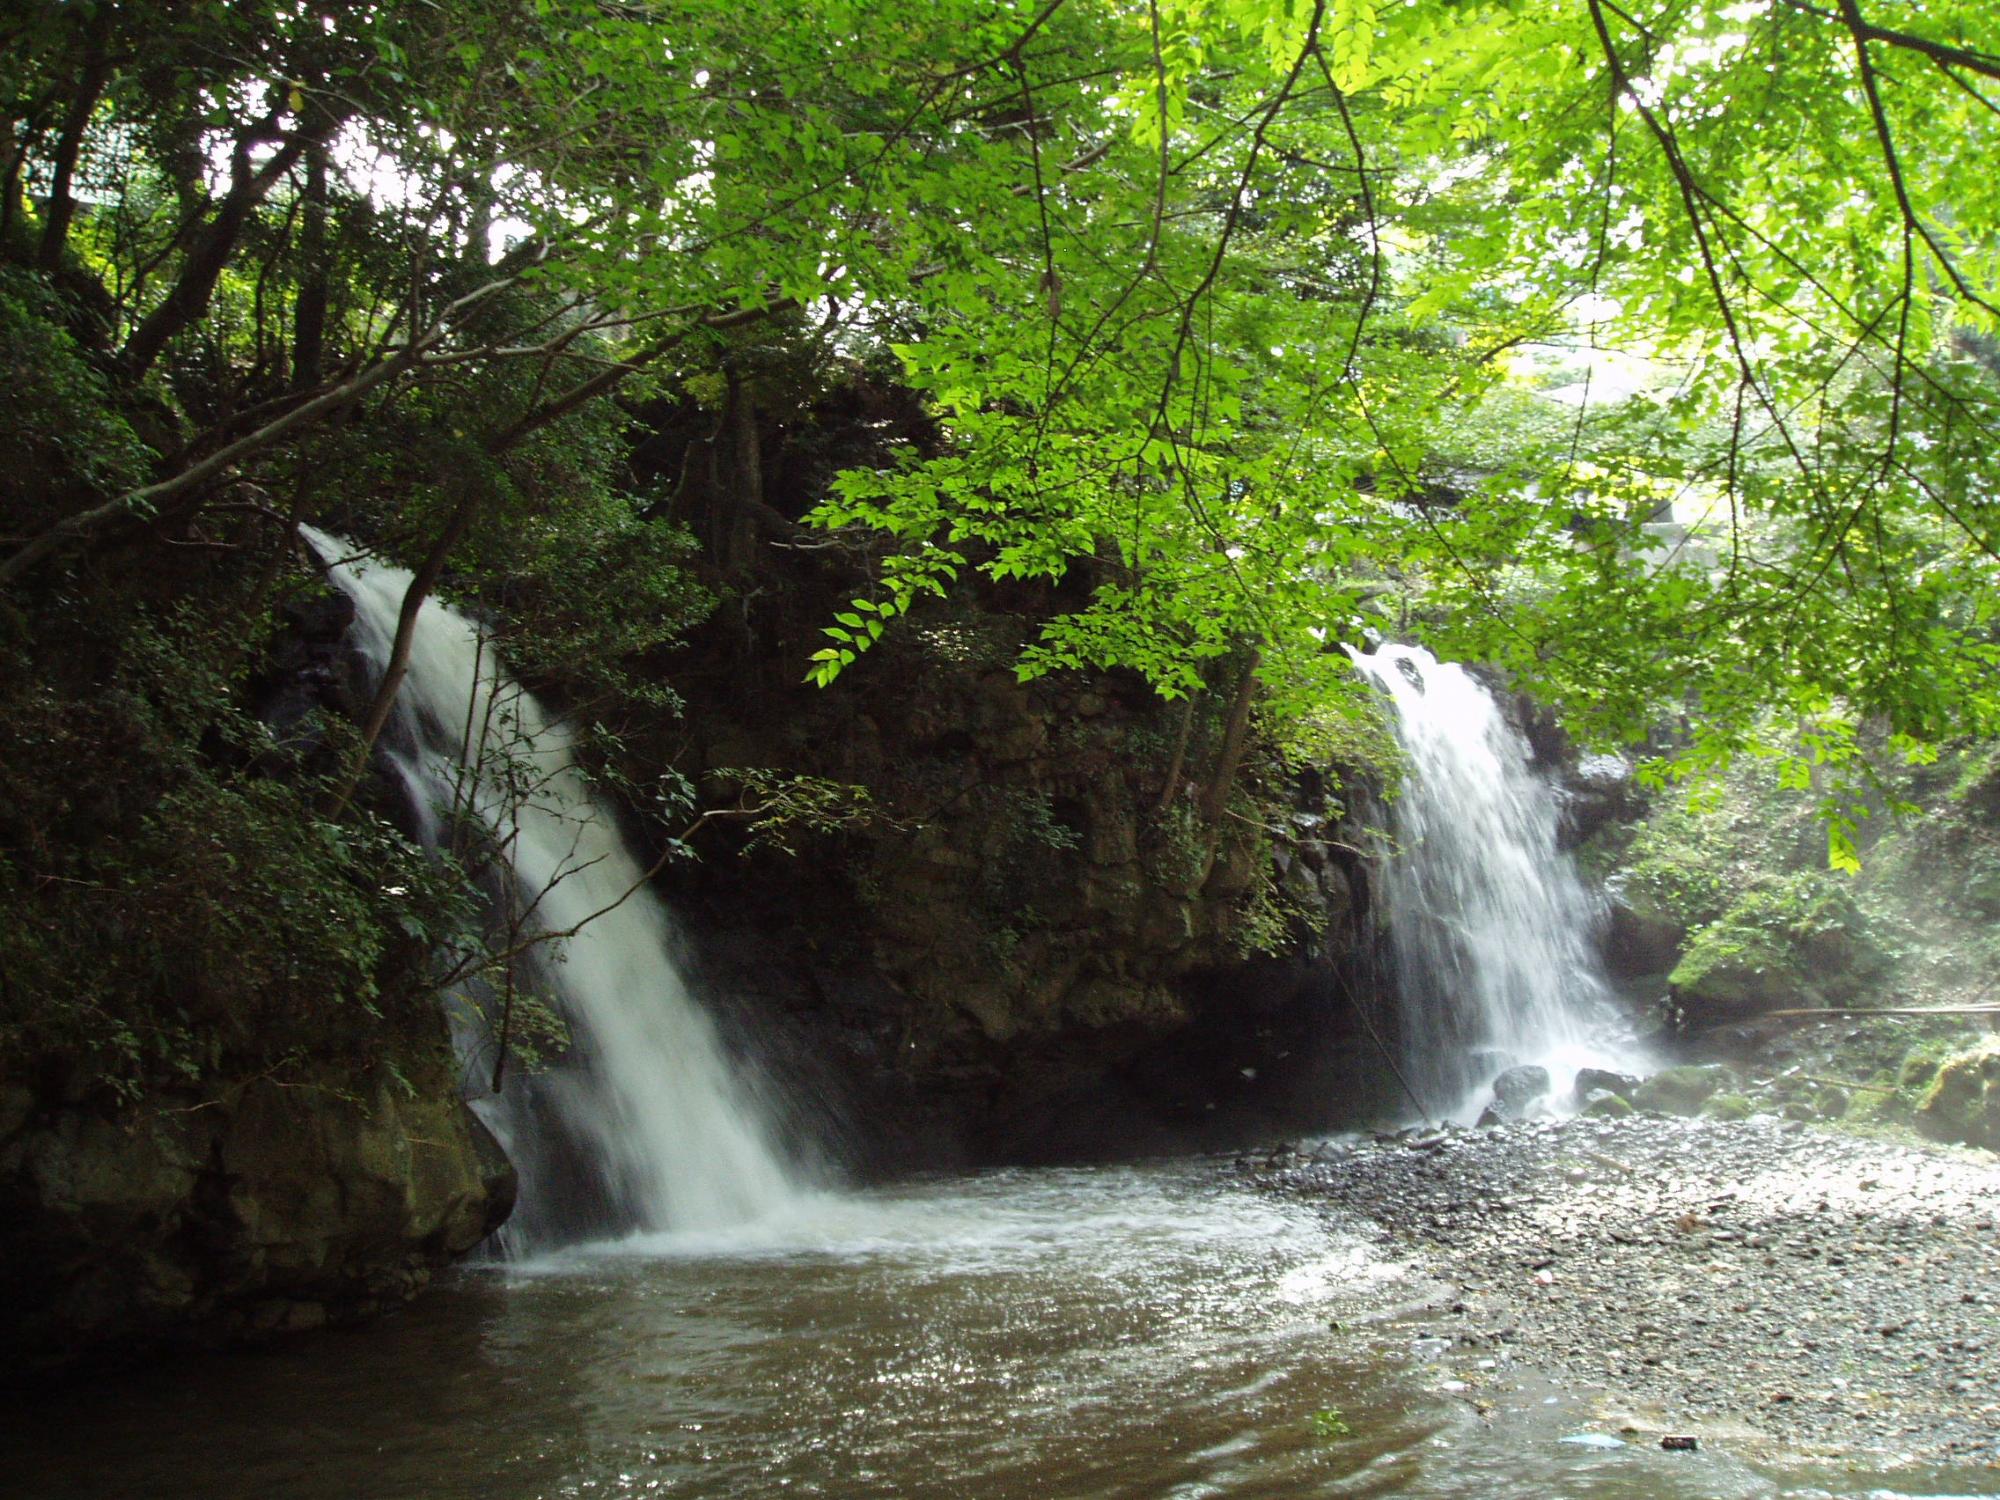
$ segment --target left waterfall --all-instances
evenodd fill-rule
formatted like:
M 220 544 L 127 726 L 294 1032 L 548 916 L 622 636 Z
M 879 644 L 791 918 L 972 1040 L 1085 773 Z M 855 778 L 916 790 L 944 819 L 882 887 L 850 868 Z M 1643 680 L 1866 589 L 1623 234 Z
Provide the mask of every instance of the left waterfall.
M 453 808 L 478 819 L 504 857 L 502 898 L 529 915 L 530 931 L 570 936 L 527 948 L 523 979 L 554 1000 L 571 1028 L 571 1046 L 561 1065 L 531 1076 L 517 1074 L 492 1093 L 490 1063 L 471 1067 L 475 1108 L 507 1149 L 522 1180 L 519 1207 L 500 1237 L 503 1254 L 529 1254 L 572 1240 L 638 1232 L 718 1229 L 770 1215 L 804 1190 L 782 1153 L 757 1085 L 728 1056 L 713 1022 L 691 993 L 674 956 L 675 926 L 608 810 L 595 799 L 573 756 L 571 735 L 504 668 L 471 619 L 428 600 L 417 619 L 408 668 L 379 752 L 400 778 L 427 836 L 437 836 Z M 358 611 L 351 636 L 377 681 L 386 667 L 410 574 L 309 526 L 301 532 Z M 476 1028 L 459 1024 L 463 1044 Z

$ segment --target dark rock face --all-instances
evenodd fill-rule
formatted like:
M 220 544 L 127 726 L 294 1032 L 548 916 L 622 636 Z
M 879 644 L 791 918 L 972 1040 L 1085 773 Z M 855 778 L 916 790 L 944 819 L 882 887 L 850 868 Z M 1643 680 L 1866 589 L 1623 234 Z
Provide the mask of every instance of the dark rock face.
M 1607 885 L 1609 912 L 1604 944 L 1606 964 L 1611 973 L 1622 978 L 1666 974 L 1676 965 L 1687 937 L 1687 925 L 1615 877 Z
M 1567 767 L 1558 784 L 1558 797 L 1562 812 L 1561 839 L 1565 848 L 1577 847 L 1610 824 L 1632 821 L 1644 812 L 1646 803 L 1633 782 L 1631 765 L 1620 755 L 1593 754 L 1580 757 L 1572 766 Z
M 120 1119 L 72 1103 L 42 1108 L 25 1089 L 0 1091 L 0 1340 L 11 1352 L 6 1378 L 21 1379 L 60 1365 L 163 1343 L 214 1343 L 362 1317 L 408 1299 L 442 1265 L 479 1243 L 512 1209 L 513 1173 L 495 1141 L 455 1096 L 410 1097 L 383 1071 L 354 1090 L 259 1080 L 222 1092 L 214 1100 L 160 1101 Z
M 349 685 L 346 636 L 357 612 L 353 600 L 337 589 L 328 589 L 324 594 L 291 601 L 283 609 L 284 627 L 250 686 L 250 711 L 267 726 L 287 755 L 307 757 L 322 748 L 325 736 L 318 717 L 324 711 L 352 717 L 355 707 Z
M 1351 1086 L 1324 1074 L 1357 1049 L 1332 967 L 1356 948 L 1367 900 L 1365 867 L 1335 830 L 1339 811 L 1314 773 L 1287 780 L 1250 756 L 1225 814 L 1210 819 L 1200 806 L 1217 759 L 1226 695 L 1216 692 L 1192 718 L 1174 788 L 1166 786 L 1183 715 L 1135 678 L 1070 674 L 1022 685 L 1010 665 L 1029 622 L 1008 613 L 971 611 L 938 623 L 908 622 L 823 693 L 799 686 L 792 671 L 679 672 L 696 770 L 768 765 L 866 786 L 884 815 L 869 826 L 741 862 L 711 850 L 667 892 L 694 933 L 715 996 L 742 1010 L 737 1032 L 822 1113 L 847 1119 L 845 1148 L 872 1166 L 1062 1159 L 1175 1149 L 1321 1124 Z

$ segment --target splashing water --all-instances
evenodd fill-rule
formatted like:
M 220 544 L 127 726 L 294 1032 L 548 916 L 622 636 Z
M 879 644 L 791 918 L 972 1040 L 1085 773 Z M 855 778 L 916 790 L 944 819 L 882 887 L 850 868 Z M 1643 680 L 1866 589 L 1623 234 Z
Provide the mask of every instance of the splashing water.
M 1409 773 L 1390 815 L 1399 849 L 1385 870 L 1385 896 L 1400 1005 L 1405 1070 L 1425 1112 L 1466 1122 L 1478 1115 L 1498 1074 L 1523 1063 L 1547 1068 L 1556 1102 L 1567 1100 L 1580 1067 L 1644 1072 L 1643 1058 L 1610 1042 L 1616 1019 L 1593 941 L 1598 909 L 1558 842 L 1558 810 L 1550 787 L 1529 769 L 1529 746 L 1506 721 L 1492 695 L 1466 671 L 1413 646 L 1385 645 L 1372 654 L 1353 653 L 1357 667 L 1390 698 Z
M 518 962 L 530 987 L 553 996 L 570 1025 L 573 1046 L 560 1067 L 532 1076 L 517 1074 L 493 1092 L 491 1060 L 477 1055 L 485 1030 L 462 1016 L 456 1030 L 477 1094 L 473 1103 L 521 1173 L 520 1204 L 501 1237 L 506 1254 L 532 1253 L 577 1238 L 623 1232 L 717 1229 L 771 1215 L 802 1191 L 778 1147 L 755 1082 L 733 1063 L 675 963 L 673 923 L 607 810 L 596 802 L 573 758 L 571 734 L 510 678 L 473 621 L 432 600 L 418 616 L 408 668 L 381 752 L 403 782 L 427 838 L 438 839 L 455 808 L 482 823 L 506 862 L 502 905 L 525 916 L 531 933 L 568 935 L 559 944 L 535 943 Z M 330 578 L 358 607 L 352 638 L 377 681 L 385 670 L 410 574 L 321 531 L 301 528 Z

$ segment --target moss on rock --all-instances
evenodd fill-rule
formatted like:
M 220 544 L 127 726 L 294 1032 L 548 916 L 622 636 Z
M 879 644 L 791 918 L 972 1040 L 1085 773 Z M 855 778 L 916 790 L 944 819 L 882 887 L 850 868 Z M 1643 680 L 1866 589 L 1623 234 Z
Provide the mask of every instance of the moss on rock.
M 1931 1139 L 1975 1145 L 2000 1152 L 2000 1039 L 1991 1039 L 1944 1060 L 1937 1068 L 1916 1115 L 1916 1128 Z

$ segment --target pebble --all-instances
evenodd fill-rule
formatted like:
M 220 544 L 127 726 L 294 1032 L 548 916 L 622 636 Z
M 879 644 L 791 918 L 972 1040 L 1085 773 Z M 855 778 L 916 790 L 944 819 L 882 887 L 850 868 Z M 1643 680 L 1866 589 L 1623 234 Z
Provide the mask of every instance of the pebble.
M 1682 1435 L 1724 1418 L 1766 1435 L 1775 1448 L 1815 1455 L 1864 1454 L 1872 1464 L 2000 1467 L 2000 1408 L 1984 1410 L 1968 1397 L 2000 1390 L 2000 1311 L 1987 1291 L 1997 1268 L 1992 1204 L 2000 1194 L 2000 1163 L 1989 1153 L 1906 1146 L 1764 1118 L 1731 1123 L 1639 1116 L 1425 1133 L 1422 1143 L 1363 1144 L 1332 1159 L 1251 1173 L 1265 1187 L 1320 1203 L 1351 1227 L 1359 1220 L 1406 1244 L 1429 1271 L 1455 1286 L 1455 1308 L 1475 1336 L 1451 1340 L 1452 1373 L 1477 1385 L 1497 1361 L 1468 1357 L 1505 1339 L 1521 1361 L 1562 1383 L 1661 1408 Z

